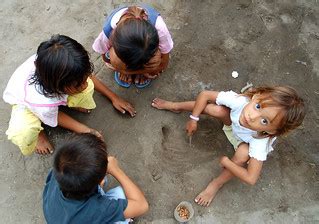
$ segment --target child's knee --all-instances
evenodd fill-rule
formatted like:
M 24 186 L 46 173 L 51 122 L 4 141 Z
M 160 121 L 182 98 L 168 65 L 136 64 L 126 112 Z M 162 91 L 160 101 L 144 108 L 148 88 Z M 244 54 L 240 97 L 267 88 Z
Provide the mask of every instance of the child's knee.
M 106 192 L 106 195 L 110 197 L 110 198 L 119 199 L 126 199 L 126 198 L 123 188 L 120 186 L 116 186 L 118 187 L 113 188 Z
M 232 161 L 239 165 L 242 164 L 246 163 L 249 159 L 249 148 L 248 144 L 244 143 L 241 143 L 238 147 L 236 151 L 234 157 L 233 155 Z

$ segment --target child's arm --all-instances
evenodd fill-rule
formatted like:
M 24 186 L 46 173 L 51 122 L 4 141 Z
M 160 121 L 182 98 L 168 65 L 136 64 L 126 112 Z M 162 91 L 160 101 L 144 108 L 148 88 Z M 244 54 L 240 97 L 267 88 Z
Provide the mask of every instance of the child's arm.
M 140 216 L 148 211 L 149 207 L 148 203 L 144 195 L 137 185 L 135 185 L 131 179 L 126 175 L 118 165 L 116 158 L 110 156 L 109 158 L 108 156 L 108 163 L 107 172 L 117 179 L 123 188 L 126 196 L 127 198 L 128 204 L 125 210 L 124 211 L 124 217 L 127 218 L 137 217 Z
M 223 156 L 220 161 L 221 165 L 231 172 L 232 174 L 240 179 L 246 183 L 253 185 L 256 183 L 260 175 L 263 163 L 262 161 L 259 161 L 253 158 L 250 158 L 249 163 L 247 169 L 236 164 L 227 157 Z
M 169 61 L 169 53 L 165 54 L 160 54 L 161 58 L 160 59 L 157 59 L 158 60 L 160 61 L 160 63 L 159 65 L 155 63 L 155 66 L 153 66 L 157 69 L 148 68 L 146 67 L 145 71 L 147 71 L 147 73 L 144 72 L 144 76 L 151 79 L 155 78 L 167 68 Z M 157 56 L 154 56 L 154 57 L 156 61 L 156 57 Z M 150 62 L 152 60 L 151 58 Z
M 124 114 L 126 110 L 127 111 L 128 111 L 133 118 L 136 114 L 136 112 L 134 108 L 131 104 L 124 100 L 113 92 L 103 83 L 93 75 L 89 78 L 91 78 L 94 84 L 94 88 L 99 92 L 110 100 L 115 108 Z
M 165 54 L 161 54 L 161 61 L 160 68 L 161 68 L 159 72 L 160 72 L 166 69 L 168 65 L 169 61 L 169 53 Z
M 193 116 L 196 117 L 200 117 L 198 116 L 202 113 L 209 102 L 214 103 L 215 103 L 219 92 L 215 91 L 203 91 L 197 96 L 196 100 L 192 113 Z M 197 129 L 197 121 L 193 119 L 190 119 L 187 123 L 186 128 L 188 135 L 192 135 Z
M 72 131 L 78 133 L 90 133 L 95 135 L 100 138 L 102 138 L 102 135 L 97 131 L 93 129 L 74 119 L 68 115 L 60 111 L 58 113 L 58 125 L 64 128 Z

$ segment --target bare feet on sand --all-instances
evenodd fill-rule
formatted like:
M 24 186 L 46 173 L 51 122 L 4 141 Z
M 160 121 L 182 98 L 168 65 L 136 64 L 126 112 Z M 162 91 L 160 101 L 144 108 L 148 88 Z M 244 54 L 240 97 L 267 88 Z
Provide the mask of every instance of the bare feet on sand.
M 164 100 L 159 98 L 155 98 L 155 100 L 154 98 L 151 105 L 155 108 L 159 109 L 160 110 L 165 109 L 163 110 L 168 110 L 175 113 L 179 113 L 182 111 L 177 110 L 174 108 L 174 104 L 173 102 Z
M 205 189 L 195 198 L 195 202 L 199 205 L 203 206 L 208 207 L 216 195 L 216 194 L 218 191 L 222 186 L 223 185 L 219 185 L 214 179 L 213 181 L 211 181 Z
M 46 135 L 43 130 L 40 133 L 39 132 L 37 144 L 35 149 L 36 153 L 44 155 L 48 154 L 52 154 L 53 152 L 53 147 L 48 140 Z
M 142 85 L 146 83 L 147 81 L 148 83 L 150 79 L 145 77 L 144 75 L 136 75 L 134 81 L 137 85 L 138 84 Z
M 132 76 L 131 75 L 127 75 L 120 73 L 119 78 L 121 81 L 126 83 L 131 84 L 132 82 Z

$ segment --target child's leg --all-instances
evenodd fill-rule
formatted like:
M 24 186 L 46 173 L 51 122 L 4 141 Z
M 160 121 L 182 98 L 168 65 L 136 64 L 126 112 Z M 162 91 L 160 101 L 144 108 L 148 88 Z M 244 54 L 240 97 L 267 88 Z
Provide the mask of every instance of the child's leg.
M 87 80 L 88 84 L 87 88 L 80 93 L 74 95 L 70 95 L 67 100 L 67 103 L 68 107 L 72 108 L 81 112 L 88 113 L 90 112 L 90 110 L 95 108 L 96 106 L 94 99 L 93 100 L 94 86 L 93 82 L 89 77 Z
M 162 109 L 171 111 L 177 113 L 182 111 L 186 111 L 190 112 L 194 110 L 193 109 L 195 105 L 195 101 L 176 102 L 168 101 L 159 98 L 155 98 L 152 102 L 152 106 L 158 109 Z M 228 108 L 226 107 L 217 105 L 213 103 L 209 104 L 208 103 L 204 110 L 203 113 L 214 117 L 219 119 L 226 125 L 230 125 L 231 123 L 230 116 L 230 112 Z
M 12 109 L 11 117 L 8 129 L 5 133 L 8 135 L 8 139 L 12 141 L 16 145 L 19 147 L 23 155 L 31 155 L 35 151 L 40 154 L 47 154 L 53 152 L 53 147 L 49 142 L 45 134 L 41 125 L 41 121 L 28 109 L 22 106 L 14 105 Z
M 205 206 L 209 206 L 212 200 L 213 200 L 217 193 L 220 188 L 226 183 L 233 178 L 233 174 L 229 171 L 227 169 L 223 169 L 222 173 L 216 178 L 212 180 L 202 192 L 195 198 L 195 202 L 200 205 Z M 248 144 L 244 143 L 241 143 L 237 150 L 235 154 L 232 159 L 233 162 L 240 166 L 244 166 L 247 161 L 249 160 L 248 149 Z
M 113 188 L 106 192 L 106 194 L 109 198 L 114 199 L 126 199 L 126 198 L 123 188 L 120 186 L 116 186 L 118 187 Z
M 117 186 L 117 187 L 111 189 L 104 194 L 111 199 L 126 199 L 126 198 L 123 188 L 121 186 Z M 130 219 L 126 219 L 125 221 L 121 222 L 116 222 L 116 224 L 126 224 L 130 222 L 132 220 Z
M 52 154 L 53 152 L 53 147 L 49 141 L 43 129 L 39 134 L 38 137 L 37 144 L 35 148 L 35 151 L 39 154 Z
M 132 84 L 133 80 L 133 77 L 135 81 L 135 75 L 130 75 L 122 73 L 120 73 L 119 78 L 121 81 L 129 84 Z

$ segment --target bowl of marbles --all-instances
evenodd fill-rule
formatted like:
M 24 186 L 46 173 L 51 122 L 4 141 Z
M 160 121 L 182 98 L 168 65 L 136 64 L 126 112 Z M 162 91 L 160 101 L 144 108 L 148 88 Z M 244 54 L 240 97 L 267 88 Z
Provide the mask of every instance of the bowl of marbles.
M 190 203 L 186 201 L 181 201 L 177 206 L 174 211 L 174 216 L 176 220 L 180 223 L 184 223 L 190 221 L 194 214 L 194 210 L 191 203 Z

